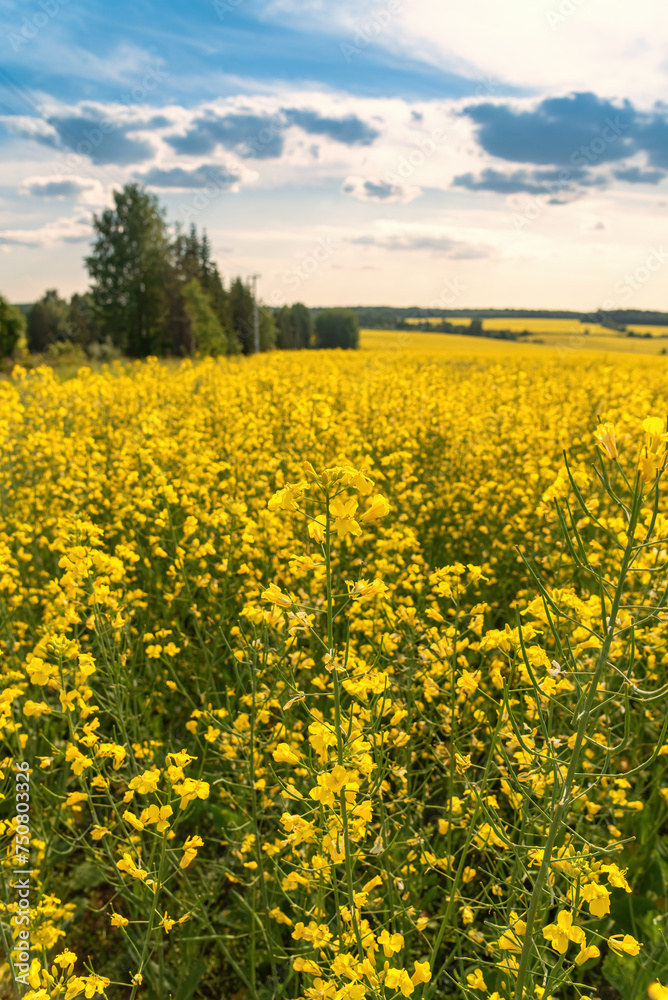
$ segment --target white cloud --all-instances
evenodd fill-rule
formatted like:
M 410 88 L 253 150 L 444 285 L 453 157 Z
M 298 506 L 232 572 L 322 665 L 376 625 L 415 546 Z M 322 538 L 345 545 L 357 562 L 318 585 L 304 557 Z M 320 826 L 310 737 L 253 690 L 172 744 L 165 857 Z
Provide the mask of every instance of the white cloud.
M 401 8 L 373 38 L 373 45 L 451 73 L 461 74 L 484 91 L 506 92 L 509 86 L 543 94 L 558 90 L 592 90 L 608 96 L 621 96 L 650 105 L 665 89 L 668 72 L 664 41 L 668 31 L 668 7 L 653 0 L 567 0 L 479 0 L 474 4 L 451 3 L 436 5 L 433 0 L 403 0 Z M 303 28 L 304 22 L 323 32 L 354 45 L 354 37 L 376 13 L 390 8 L 387 0 L 360 3 L 356 0 L 338 0 L 337 5 L 305 0 L 269 0 L 266 6 L 267 16 L 290 17 Z
M 470 241 L 471 233 L 458 227 L 443 225 L 405 223 L 389 219 L 379 219 L 374 225 L 371 233 L 349 238 L 353 244 L 393 251 L 406 252 L 423 251 L 456 260 L 471 260 L 490 256 L 493 251 L 492 247 Z
M 117 131 L 150 143 L 151 155 L 141 162 L 97 164 L 49 145 L 57 133 L 37 118 L 11 119 L 18 133 L 5 143 L 3 169 L 4 193 L 11 185 L 24 196 L 3 199 L 4 225 L 0 246 L 17 248 L 3 266 L 16 301 L 40 295 L 49 273 L 65 293 L 85 287 L 80 244 L 91 237 L 90 222 L 78 205 L 108 206 L 113 188 L 154 171 L 155 190 L 173 221 L 183 205 L 196 208 L 195 222 L 208 230 L 226 276 L 260 271 L 265 290 L 284 289 L 287 302 L 299 298 L 311 304 L 366 302 L 404 304 L 435 301 L 448 281 L 465 287 L 457 304 L 595 308 L 625 272 L 641 266 L 649 247 L 661 245 L 667 208 L 658 207 L 656 186 L 621 182 L 603 190 L 590 188 L 577 203 L 550 206 L 548 198 L 451 187 L 454 176 L 470 173 L 477 179 L 490 165 L 505 175 L 517 167 L 488 156 L 476 142 L 473 122 L 457 114 L 469 101 L 361 97 L 329 90 L 284 85 L 270 93 L 245 94 L 186 107 L 125 106 L 117 102 L 50 103 L 44 113 L 57 119 L 86 119 L 88 132 L 106 119 L 117 122 Z M 292 122 L 278 129 L 283 143 L 278 156 L 245 156 L 236 139 L 262 142 L 261 129 L 237 132 L 233 150 L 216 141 L 212 152 L 181 154 L 166 140 L 193 132 L 198 119 L 241 115 L 272 118 L 285 108 L 317 112 L 318 119 L 300 118 L 312 131 Z M 295 290 L 282 279 L 287 270 L 298 268 L 332 232 L 338 239 L 338 248 Z M 217 166 L 239 175 L 238 192 L 202 199 L 194 182 Z M 323 126 L 323 118 L 350 124 L 352 116 L 380 134 L 373 142 L 354 141 L 365 130 Z M 660 306 L 662 293 L 659 282 L 643 286 L 634 305 Z M 74 199 L 72 218 L 55 218 L 67 196 Z M 540 96 L 512 101 L 524 110 L 536 107 Z M 527 222 L 519 230 L 512 221 L 516 215 Z M 65 259 L 75 277 L 63 276 Z M 39 256 L 39 269 L 25 265 Z
M 40 248 L 53 248 L 63 243 L 76 243 L 90 240 L 91 236 L 90 217 L 78 217 L 63 217 L 33 229 L 8 229 L 0 230 L 0 248 L 6 250 L 11 246 L 20 246 Z

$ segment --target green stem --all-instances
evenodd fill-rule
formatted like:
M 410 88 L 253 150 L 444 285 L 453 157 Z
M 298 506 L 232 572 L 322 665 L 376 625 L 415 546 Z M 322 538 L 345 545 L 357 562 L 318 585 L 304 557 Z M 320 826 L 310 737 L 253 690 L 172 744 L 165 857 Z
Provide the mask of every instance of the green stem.
M 338 673 L 334 660 L 333 637 L 333 604 L 331 574 L 331 545 L 329 495 L 327 490 L 326 497 L 326 576 L 327 598 L 327 638 L 330 661 L 329 665 L 333 678 L 336 735 L 337 741 L 337 757 L 339 765 L 343 766 L 344 754 L 341 720 L 340 687 Z M 360 961 L 365 959 L 361 933 L 355 910 L 352 864 L 346 802 L 344 786 L 339 793 L 339 798 L 343 828 L 346 876 L 348 895 L 348 903 L 351 915 L 352 924 L 357 942 Z
M 524 990 L 533 943 L 534 927 L 544 887 L 548 878 L 553 851 L 567 811 L 574 782 L 578 771 L 590 716 L 615 633 L 615 624 L 634 547 L 634 537 L 642 496 L 642 488 L 640 484 L 634 497 L 628 533 L 628 540 L 625 548 L 619 577 L 608 620 L 606 634 L 580 715 L 569 766 L 561 788 L 561 793 L 551 821 L 541 863 L 532 892 L 526 920 L 525 934 L 516 983 L 515 1000 L 523 1000 Z

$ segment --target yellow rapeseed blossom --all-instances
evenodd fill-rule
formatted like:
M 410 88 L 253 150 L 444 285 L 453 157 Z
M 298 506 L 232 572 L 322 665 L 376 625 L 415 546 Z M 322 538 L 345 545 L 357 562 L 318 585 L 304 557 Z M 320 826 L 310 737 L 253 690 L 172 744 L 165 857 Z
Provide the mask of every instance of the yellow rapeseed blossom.
M 573 914 L 567 911 L 561 911 L 557 916 L 556 922 L 545 926 L 542 931 L 543 935 L 551 944 L 556 951 L 561 954 L 565 954 L 568 948 L 569 942 L 574 942 L 581 945 L 585 940 L 585 934 L 581 927 L 573 926 Z
M 637 941 L 632 935 L 626 934 L 614 935 L 608 938 L 608 945 L 614 952 L 620 955 L 625 954 L 634 957 L 639 955 L 642 944 Z
M 643 946 L 620 927 L 615 899 L 643 882 L 664 830 L 664 691 L 668 658 L 665 555 L 668 515 L 664 486 L 667 362 L 648 338 L 651 357 L 594 354 L 584 343 L 577 351 L 534 343 L 519 331 L 515 344 L 407 331 L 363 335 L 386 347 L 355 352 L 295 351 L 216 359 L 94 363 L 64 378 L 44 364 L 0 377 L 0 735 L 1 864 L 10 886 L 0 916 L 14 936 L 12 962 L 29 965 L 26 986 L 41 1000 L 100 995 L 114 971 L 114 950 L 94 947 L 105 926 L 143 958 L 113 989 L 127 996 L 181 981 L 185 955 L 194 970 L 222 927 L 231 949 L 219 949 L 215 976 L 237 994 L 261 971 L 269 984 L 292 968 L 289 990 L 311 1000 L 360 1000 L 372 996 L 420 996 L 447 951 L 463 992 L 499 1000 L 502 992 L 550 1000 L 544 966 L 557 964 L 560 994 L 604 981 L 609 963 L 587 971 L 605 951 L 635 960 L 640 982 L 659 974 Z M 83 974 L 76 977 L 74 906 L 49 893 L 57 884 L 73 886 L 90 912 L 100 912 L 100 885 L 113 889 L 104 923 L 87 922 Z M 630 849 L 637 824 L 653 810 L 642 853 Z M 660 926 L 660 902 L 649 894 L 647 927 Z M 11 989 L 9 961 L 0 963 L 0 994 Z M 21 937 L 24 900 L 30 904 L 30 938 Z M 639 344 L 608 332 L 610 350 Z M 18 897 L 22 870 L 30 870 L 30 896 Z M 659 981 L 649 986 L 649 1000 L 667 1000 Z M 177 924 L 192 922 L 182 941 Z

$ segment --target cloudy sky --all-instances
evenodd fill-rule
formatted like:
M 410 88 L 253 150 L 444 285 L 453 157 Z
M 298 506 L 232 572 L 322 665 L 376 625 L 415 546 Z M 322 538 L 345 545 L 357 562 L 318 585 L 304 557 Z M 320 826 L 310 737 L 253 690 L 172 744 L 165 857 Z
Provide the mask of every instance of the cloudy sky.
M 91 215 L 112 203 L 113 189 L 137 179 L 160 198 L 170 222 L 207 228 L 223 275 L 259 273 L 261 297 L 272 304 L 301 300 L 311 305 L 382 304 L 452 307 L 668 308 L 668 6 L 657 0 L 469 0 L 197 0 L 193 3 L 145 0 L 4 0 L 0 20 L 0 291 L 15 302 L 31 301 L 51 286 L 66 294 L 88 287 L 83 260 L 91 240 Z

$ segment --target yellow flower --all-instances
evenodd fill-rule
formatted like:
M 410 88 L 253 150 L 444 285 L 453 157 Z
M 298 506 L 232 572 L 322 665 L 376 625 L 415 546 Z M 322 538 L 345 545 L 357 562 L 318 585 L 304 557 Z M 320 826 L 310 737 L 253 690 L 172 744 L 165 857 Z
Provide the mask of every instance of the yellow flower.
M 607 874 L 608 879 L 608 883 L 614 887 L 623 888 L 628 894 L 632 891 L 625 877 L 626 873 L 626 869 L 622 872 L 615 863 L 608 865 L 601 865 L 601 871 Z
M 122 818 L 126 820 L 133 828 L 139 831 L 144 830 L 144 823 L 133 813 L 129 810 L 127 810 L 122 814 Z
M 668 986 L 664 986 L 659 981 L 655 981 L 648 986 L 648 994 L 649 1000 L 668 1000 Z
M 187 778 L 180 784 L 174 786 L 177 793 L 181 796 L 180 805 L 181 810 L 185 809 L 188 804 L 198 798 L 204 800 L 209 797 L 210 789 L 209 783 L 199 780 Z
M 552 947 L 559 953 L 564 955 L 567 950 L 570 941 L 580 944 L 585 941 L 584 931 L 579 927 L 572 925 L 573 921 L 573 914 L 567 911 L 562 911 L 558 914 L 556 924 L 550 924 L 543 928 L 543 936 L 552 943 Z
M 90 1000 L 98 994 L 104 992 L 110 984 L 110 979 L 94 974 L 90 976 L 82 978 L 85 983 L 85 994 L 86 1000 Z
M 54 961 L 60 968 L 72 970 L 76 961 L 76 955 L 68 949 L 57 956 Z
M 596 917 L 600 918 L 606 915 L 610 912 L 610 900 L 608 890 L 603 886 L 593 883 L 588 883 L 582 887 L 581 895 L 583 900 L 589 903 L 589 909 L 591 914 Z
M 26 658 L 26 669 L 29 675 L 31 683 L 41 686 L 46 685 L 53 678 L 57 677 L 58 673 L 58 668 L 54 665 L 46 663 L 40 658 L 30 654 Z
M 612 423 L 600 423 L 595 432 L 595 437 L 602 448 L 610 459 L 614 459 L 618 457 L 618 452 L 616 439 L 615 428 Z
M 128 919 L 124 917 L 119 914 L 113 913 L 110 920 L 112 927 L 126 927 L 129 923 Z
M 487 992 L 488 988 L 484 980 L 483 974 L 480 969 L 476 969 L 473 974 L 467 974 L 467 981 L 470 988 L 476 990 Z
M 393 954 L 402 950 L 404 946 L 404 937 L 399 933 L 390 935 L 387 929 L 383 929 L 381 933 L 377 938 L 377 942 L 381 946 L 386 957 L 391 957 Z
M 72 1000 L 86 990 L 86 982 L 83 978 L 77 977 L 72 977 L 67 982 L 64 1000 Z M 38 1000 L 39 993 L 32 998 L 32 1000 Z
M 170 805 L 166 805 L 159 807 L 155 804 L 151 804 L 141 812 L 140 819 L 143 824 L 149 825 L 156 824 L 157 832 L 161 833 L 170 826 L 168 818 L 173 814 L 173 810 Z
M 291 608 L 293 605 L 293 601 L 279 589 L 273 582 L 267 589 L 263 591 L 261 595 L 262 599 L 280 607 L 287 608 Z
M 413 983 L 416 985 L 422 983 L 431 981 L 431 971 L 429 961 L 427 961 L 420 963 L 414 959 L 414 972 L 411 978 Z
M 414 991 L 415 986 L 405 969 L 399 969 L 389 968 L 386 974 L 384 982 L 384 986 L 388 989 L 399 989 L 403 996 L 410 996 Z
M 70 808 L 78 806 L 82 802 L 88 801 L 88 794 L 81 792 L 73 792 L 68 795 L 63 804 L 63 808 Z
M 29 718 L 39 718 L 43 715 L 51 714 L 52 709 L 44 702 L 35 702 L 27 698 L 23 705 L 23 714 Z
M 591 958 L 596 958 L 600 956 L 600 951 L 598 947 L 594 946 L 581 947 L 579 954 L 575 957 L 575 963 L 578 967 L 583 964 Z
M 183 846 L 184 853 L 180 862 L 180 868 L 184 869 L 187 868 L 197 855 L 198 848 L 203 847 L 203 841 L 201 837 L 197 836 L 191 836 L 193 837 L 188 837 Z
M 184 748 L 182 751 L 169 753 L 165 756 L 167 761 L 171 760 L 175 766 L 181 768 L 186 766 L 192 761 L 197 759 L 196 757 L 189 755 Z
M 119 769 L 125 760 L 127 753 L 124 747 L 114 743 L 107 743 L 101 742 L 96 749 L 96 756 L 100 758 L 112 758 L 112 765 L 115 770 Z
M 299 764 L 302 757 L 302 755 L 290 749 L 289 745 L 286 743 L 279 743 L 272 754 L 273 757 L 276 762 L 284 762 L 292 764 Z
M 642 946 L 635 938 L 628 934 L 623 935 L 622 934 L 611 936 L 608 940 L 608 945 L 618 955 L 626 954 L 630 956 L 637 956 Z
M 299 956 L 293 960 L 293 967 L 295 971 L 308 973 L 307 974 L 316 976 L 320 974 L 321 970 L 317 963 L 311 960 Z
M 140 794 L 150 794 L 156 790 L 160 775 L 159 770 L 146 770 L 143 774 L 132 779 L 129 783 L 129 789 L 136 791 Z
M 666 433 L 666 421 L 660 418 L 649 416 L 643 422 L 643 429 L 646 433 L 646 445 L 650 453 L 657 454 L 663 450 L 662 446 L 668 438 L 668 433 Z
M 350 984 L 346 984 L 337 991 L 335 995 L 337 1000 L 364 1000 L 368 992 L 367 987 L 361 983 L 352 983 Z
M 321 544 L 325 541 L 326 521 L 326 517 L 323 515 L 319 515 L 314 519 L 309 521 L 308 526 L 308 533 L 311 538 L 318 543 Z
M 390 507 L 389 502 L 380 494 L 375 496 L 370 504 L 364 512 L 360 515 L 358 519 L 360 523 L 369 523 L 384 517 L 389 513 Z
M 477 689 L 481 679 L 481 670 L 470 671 L 463 669 L 461 676 L 457 679 L 456 685 L 465 696 L 470 697 L 474 694 Z
M 116 864 L 118 869 L 125 872 L 133 877 L 142 881 L 146 879 L 148 872 L 141 868 L 137 867 L 131 856 L 127 853 L 124 853 L 122 860 Z
M 385 594 L 389 588 L 378 578 L 370 582 L 362 579 L 354 584 L 348 584 L 348 591 L 350 596 L 355 600 L 362 600 Z
M 290 917 L 285 914 L 281 911 L 279 907 L 276 907 L 269 911 L 269 916 L 276 920 L 279 924 L 284 924 L 288 926 L 292 926 L 293 922 Z
M 314 979 L 313 986 L 305 990 L 305 995 L 311 1000 L 335 1000 L 338 996 L 335 982 L 330 980 L 326 981 L 319 977 Z
M 361 529 L 357 521 L 354 516 L 358 506 L 358 502 L 356 498 L 350 498 L 345 501 L 338 497 L 333 499 L 330 505 L 330 510 L 333 517 L 333 529 L 340 538 L 350 534 L 357 536 L 361 534 Z
M 339 976 L 345 976 L 353 980 L 357 980 L 359 978 L 355 969 L 357 962 L 350 954 L 344 953 L 339 953 L 331 964 L 332 972 Z
M 517 954 L 521 952 L 523 945 L 521 938 L 525 935 L 526 929 L 526 925 L 525 921 L 519 919 L 518 915 L 514 910 L 510 914 L 510 927 L 499 938 L 497 943 L 500 949 L 512 951 Z
M 309 742 L 320 758 L 321 763 L 325 763 L 328 758 L 328 747 L 336 745 L 337 740 L 336 735 L 333 731 L 322 723 L 316 721 L 309 725 L 308 730 L 310 734 L 309 738 Z
M 75 775 L 80 776 L 85 769 L 92 766 L 93 762 L 90 758 L 85 757 L 75 746 L 69 744 L 65 756 L 65 760 L 72 763 L 72 770 Z
M 274 494 L 268 502 L 268 509 L 272 511 L 284 510 L 287 511 L 294 511 L 298 509 L 298 504 L 302 498 L 308 487 L 308 482 L 303 482 L 293 486 L 288 484 Z

